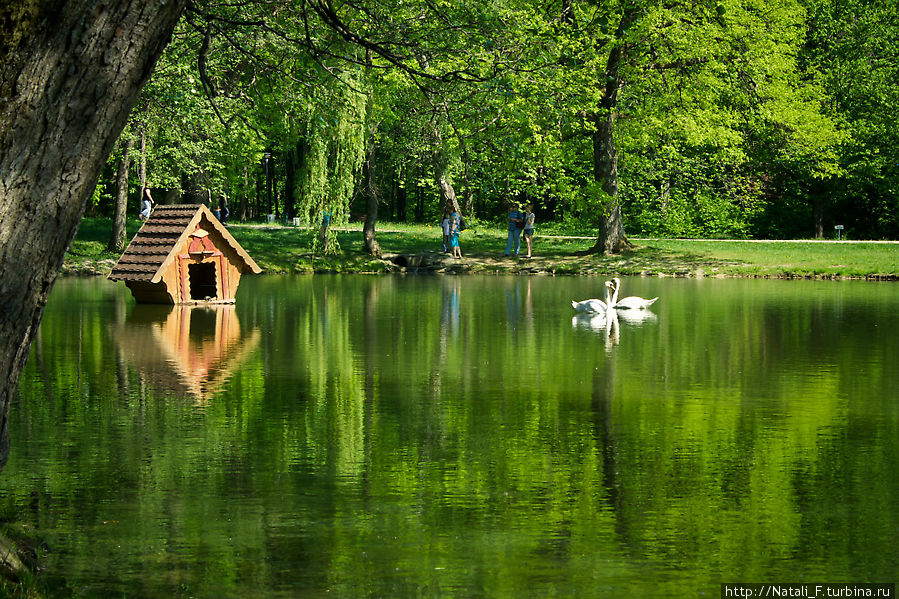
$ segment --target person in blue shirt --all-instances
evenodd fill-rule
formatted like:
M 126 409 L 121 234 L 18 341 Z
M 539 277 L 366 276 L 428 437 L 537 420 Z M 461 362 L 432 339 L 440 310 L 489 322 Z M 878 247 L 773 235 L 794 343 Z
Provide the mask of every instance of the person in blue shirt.
M 332 218 L 331 212 L 326 211 L 322 211 L 322 218 L 319 235 L 322 245 L 322 251 L 327 252 L 329 244 L 328 231 Z
M 519 210 L 518 204 L 513 202 L 510 206 L 510 210 L 508 220 L 508 236 L 504 256 L 508 257 L 513 249 L 516 257 L 519 255 L 520 247 L 520 241 L 521 233 L 524 227 L 524 219 L 525 215 Z
M 450 219 L 450 234 L 449 238 L 450 244 L 454 258 L 460 259 L 462 258 L 461 251 L 459 244 L 459 235 L 461 227 L 461 216 L 458 212 L 454 211 Z

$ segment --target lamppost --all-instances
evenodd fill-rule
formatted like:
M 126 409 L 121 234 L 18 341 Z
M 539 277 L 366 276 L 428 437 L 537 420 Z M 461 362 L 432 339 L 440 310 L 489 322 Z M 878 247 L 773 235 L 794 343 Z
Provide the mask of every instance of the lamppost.
M 267 215 L 272 214 L 272 168 L 270 164 L 273 157 L 271 151 L 266 151 L 264 154 L 264 162 L 266 182 L 267 204 Z

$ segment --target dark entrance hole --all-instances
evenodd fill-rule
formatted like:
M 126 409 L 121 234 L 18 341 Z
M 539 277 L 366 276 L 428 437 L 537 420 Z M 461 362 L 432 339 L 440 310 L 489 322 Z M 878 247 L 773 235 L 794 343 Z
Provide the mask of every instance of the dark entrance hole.
M 217 312 L 213 309 L 209 308 L 196 307 L 191 309 L 189 313 L 189 339 L 199 347 L 206 341 L 214 341 L 216 337 Z
M 215 263 L 209 263 L 189 264 L 188 269 L 190 294 L 191 300 L 204 300 L 216 297 L 216 278 Z

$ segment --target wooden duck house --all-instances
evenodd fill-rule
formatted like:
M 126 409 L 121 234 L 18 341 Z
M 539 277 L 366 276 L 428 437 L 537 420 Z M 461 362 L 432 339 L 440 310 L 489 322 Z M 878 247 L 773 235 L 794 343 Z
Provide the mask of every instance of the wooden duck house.
M 156 207 L 150 217 L 139 230 L 107 278 L 114 281 L 124 281 L 138 303 L 176 304 L 197 303 L 233 303 L 241 275 L 247 273 L 258 274 L 262 271 L 208 208 L 202 205 L 170 205 Z

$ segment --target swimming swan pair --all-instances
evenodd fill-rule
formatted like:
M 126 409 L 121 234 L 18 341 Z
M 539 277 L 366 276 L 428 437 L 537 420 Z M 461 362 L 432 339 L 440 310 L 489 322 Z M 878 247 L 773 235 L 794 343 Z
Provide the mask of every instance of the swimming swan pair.
M 572 301 L 572 307 L 579 312 L 606 313 L 610 308 L 621 309 L 635 309 L 637 310 L 646 309 L 659 299 L 657 297 L 650 299 L 646 299 L 636 296 L 629 296 L 619 300 L 618 297 L 620 286 L 620 279 L 616 277 L 609 281 L 605 282 L 606 291 L 605 300 L 594 299 L 590 299 L 579 301 Z

